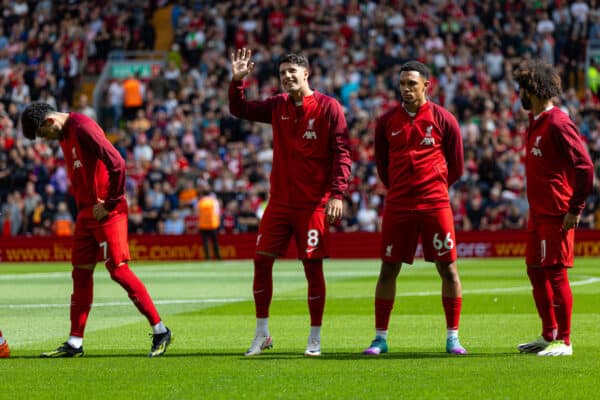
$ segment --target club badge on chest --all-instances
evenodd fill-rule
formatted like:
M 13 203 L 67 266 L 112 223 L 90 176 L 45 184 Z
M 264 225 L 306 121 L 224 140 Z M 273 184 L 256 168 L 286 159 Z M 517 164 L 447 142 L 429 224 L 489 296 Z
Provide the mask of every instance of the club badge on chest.
M 315 119 L 311 118 L 310 120 L 309 118 L 307 129 L 303 135 L 303 138 L 309 140 L 316 140 L 317 138 L 316 131 L 313 130 L 314 123 Z

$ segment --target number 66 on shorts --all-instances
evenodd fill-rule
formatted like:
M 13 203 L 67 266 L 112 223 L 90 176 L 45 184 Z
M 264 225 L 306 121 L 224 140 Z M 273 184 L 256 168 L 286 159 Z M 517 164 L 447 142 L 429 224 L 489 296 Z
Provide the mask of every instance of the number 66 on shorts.
M 429 262 L 454 262 L 457 257 L 454 224 L 452 211 L 450 207 L 424 211 L 384 211 L 382 231 L 381 257 L 383 261 L 393 263 L 405 263 L 412 264 L 419 240 L 421 240 L 425 260 Z

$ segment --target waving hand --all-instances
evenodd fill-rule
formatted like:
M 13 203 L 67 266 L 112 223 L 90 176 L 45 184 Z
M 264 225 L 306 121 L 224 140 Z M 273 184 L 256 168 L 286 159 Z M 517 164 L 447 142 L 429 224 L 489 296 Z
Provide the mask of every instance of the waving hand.
M 241 49 L 237 49 L 237 51 L 231 53 L 232 76 L 233 80 L 241 80 L 245 77 L 252 71 L 254 67 L 254 63 L 250 61 L 251 56 L 252 52 L 250 49 L 243 48 Z

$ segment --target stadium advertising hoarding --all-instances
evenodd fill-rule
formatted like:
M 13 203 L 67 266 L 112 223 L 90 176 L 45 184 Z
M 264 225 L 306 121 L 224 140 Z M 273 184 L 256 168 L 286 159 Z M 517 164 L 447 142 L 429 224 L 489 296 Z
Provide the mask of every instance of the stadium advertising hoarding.
M 155 62 L 126 62 L 122 63 L 116 63 L 111 65 L 110 72 L 110 77 L 117 79 L 124 79 L 132 76 L 137 73 L 141 79 L 148 79 L 153 77 L 157 75 L 161 67 L 161 63 Z
M 133 260 L 155 261 L 166 260 L 204 260 L 204 250 L 199 236 L 191 235 L 178 236 L 158 235 L 131 235 L 130 240 L 130 252 Z M 522 231 L 485 232 L 457 232 L 457 250 L 460 258 L 481 257 L 524 257 L 526 232 Z M 54 237 L 28 237 L 8 238 L 4 237 L 0 242 L 0 262 L 32 262 L 71 261 L 71 239 Z M 379 258 L 380 235 L 376 233 L 357 232 L 355 233 L 337 233 L 332 235 L 331 246 L 331 257 L 336 258 Z M 222 259 L 252 259 L 256 240 L 256 234 L 242 234 L 240 235 L 219 235 L 220 251 Z M 576 256 L 600 257 L 600 231 L 577 231 L 575 247 Z M 291 245 L 286 257 L 295 258 L 295 249 Z M 416 255 L 421 258 L 422 254 L 420 244 Z

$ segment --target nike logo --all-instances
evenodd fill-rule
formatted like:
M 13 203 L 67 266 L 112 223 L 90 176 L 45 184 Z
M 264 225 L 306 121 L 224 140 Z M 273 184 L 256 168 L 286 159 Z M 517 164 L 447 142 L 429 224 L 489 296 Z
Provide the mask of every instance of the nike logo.
M 283 120 L 288 120 L 291 118 L 288 116 L 282 115 L 281 118 Z
M 263 292 L 266 290 L 257 290 L 252 292 L 255 294 L 258 294 Z
M 391 136 L 395 136 L 401 133 L 401 131 L 395 131 L 391 133 Z
M 310 301 L 315 300 L 320 298 L 322 296 L 309 296 L 308 299 Z
M 438 251 L 438 256 L 442 256 L 450 252 L 450 250 L 445 250 L 447 251 L 439 252 Z
M 311 253 L 315 251 L 317 249 L 315 248 L 307 248 L 306 251 L 306 253 Z

